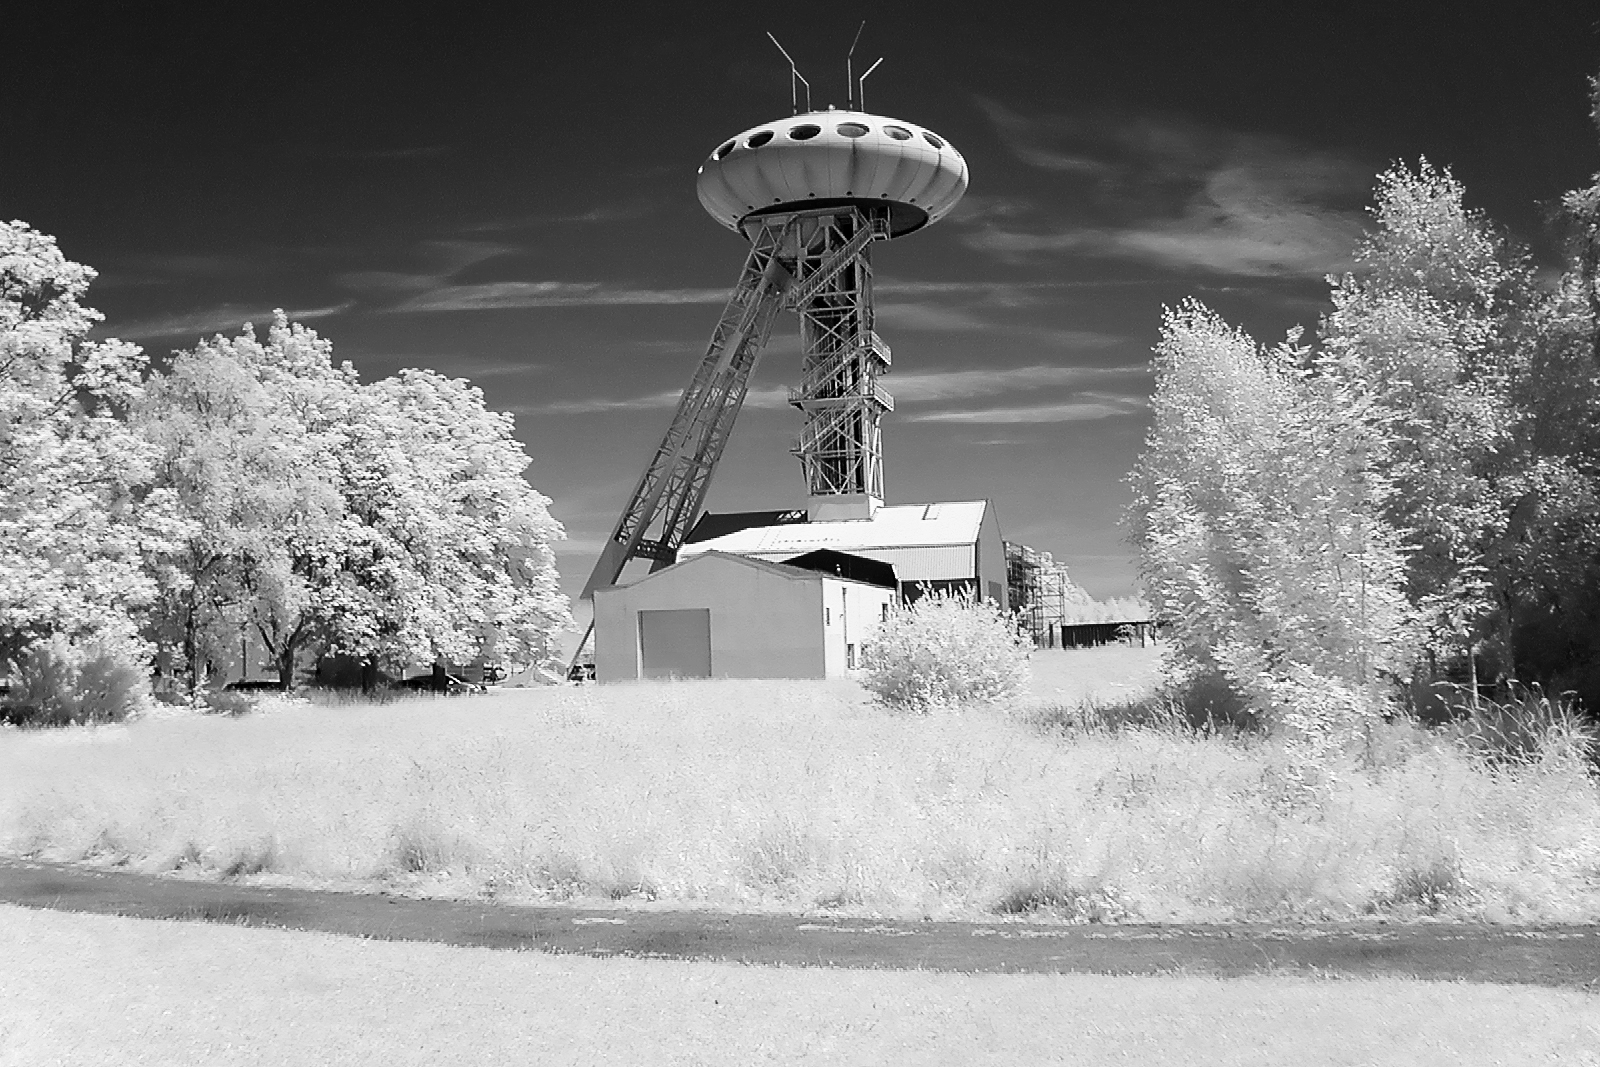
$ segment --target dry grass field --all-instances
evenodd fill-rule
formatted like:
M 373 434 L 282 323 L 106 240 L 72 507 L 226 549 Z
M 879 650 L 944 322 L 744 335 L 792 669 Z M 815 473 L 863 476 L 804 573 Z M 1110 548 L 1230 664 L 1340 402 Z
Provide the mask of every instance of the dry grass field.
M 1387 980 L 1347 981 L 1259 978 L 972 975 L 860 970 L 848 971 L 574 957 L 353 939 L 316 934 L 0 908 L 0 1067 L 203 1064 L 207 1067 L 382 1064 L 386 1067 L 498 1064 L 1011 1064 L 1271 1065 L 1598 1065 L 1600 1060 L 1600 996 L 1538 988 Z
M 1512 772 L 1487 769 L 1405 727 L 1384 732 L 1372 768 L 1344 772 L 1316 805 L 1294 801 L 1275 747 L 1149 732 L 1050 735 L 1027 725 L 1028 707 L 907 717 L 873 706 L 853 683 L 708 682 L 504 691 L 482 697 L 323 706 L 290 704 L 241 718 L 183 716 L 65 732 L 0 731 L 0 852 L 132 866 L 142 870 L 468 897 L 945 918 L 1012 915 L 1044 921 L 1298 919 L 1430 914 L 1498 920 L 1600 920 L 1600 787 L 1575 763 L 1552 762 Z M 1063 704 L 1135 693 L 1155 680 L 1156 651 L 1119 648 L 1039 654 L 1029 704 Z

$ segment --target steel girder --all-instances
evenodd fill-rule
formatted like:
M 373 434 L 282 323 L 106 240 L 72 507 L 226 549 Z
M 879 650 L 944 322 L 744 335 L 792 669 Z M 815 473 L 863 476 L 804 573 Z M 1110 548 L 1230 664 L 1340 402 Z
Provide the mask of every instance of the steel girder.
M 872 218 L 855 207 L 836 207 L 751 218 L 743 225 L 752 249 L 692 381 L 682 395 L 672 421 L 606 543 L 581 596 L 588 599 L 596 588 L 615 584 L 630 559 L 651 559 L 653 571 L 670 564 L 700 511 L 778 311 L 786 307 L 801 313 L 804 355 L 801 386 L 790 393 L 790 401 L 805 413 L 806 423 L 796 449 L 813 496 L 863 492 L 883 496 L 879 418 L 893 403 L 875 380 L 890 364 L 889 350 L 872 331 L 870 242 L 888 238 L 887 215 Z
M 791 302 L 800 313 L 803 351 L 801 386 L 790 391 L 789 401 L 805 414 L 804 427 L 793 453 L 800 458 L 811 497 L 862 493 L 883 499 L 881 416 L 894 408 L 891 397 L 878 384 L 877 377 L 890 368 L 890 352 L 873 330 L 872 276 L 869 251 L 872 240 L 889 237 L 885 218 L 871 218 L 854 208 L 822 217 L 795 264 Z

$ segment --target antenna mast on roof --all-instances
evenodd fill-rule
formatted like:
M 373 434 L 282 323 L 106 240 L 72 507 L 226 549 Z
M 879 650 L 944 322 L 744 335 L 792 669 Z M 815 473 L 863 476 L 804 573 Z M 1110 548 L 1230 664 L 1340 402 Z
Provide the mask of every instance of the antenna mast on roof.
M 806 86 L 807 111 L 812 111 L 809 82 L 800 74 L 794 61 L 772 33 L 768 30 L 767 35 L 789 63 L 791 70 L 791 92 L 792 114 L 798 114 L 798 95 L 795 83 L 797 79 Z
M 846 60 L 847 72 L 847 109 L 853 109 L 853 95 L 855 88 L 855 82 L 853 77 L 852 64 L 853 54 L 859 41 L 860 36 L 866 21 L 862 20 L 848 52 Z
M 864 82 L 869 75 L 883 62 L 884 57 L 880 57 L 857 81 L 857 107 L 861 110 L 865 111 L 864 100 Z

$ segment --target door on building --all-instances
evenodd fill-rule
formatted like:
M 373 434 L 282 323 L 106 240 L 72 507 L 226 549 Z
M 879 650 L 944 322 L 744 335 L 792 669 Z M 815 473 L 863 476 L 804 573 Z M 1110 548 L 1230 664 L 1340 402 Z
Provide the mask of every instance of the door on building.
M 641 610 L 638 614 L 641 672 L 642 678 L 698 678 L 711 676 L 710 615 L 708 607 L 695 609 Z

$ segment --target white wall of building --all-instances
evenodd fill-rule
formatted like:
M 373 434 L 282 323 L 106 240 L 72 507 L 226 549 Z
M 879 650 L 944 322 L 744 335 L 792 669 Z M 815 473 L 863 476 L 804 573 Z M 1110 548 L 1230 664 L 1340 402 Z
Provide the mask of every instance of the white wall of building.
M 823 586 L 825 646 L 827 677 L 844 677 L 849 669 L 861 667 L 863 645 L 875 635 L 877 629 L 898 598 L 896 590 L 824 576 Z
M 975 550 L 979 597 L 995 600 L 1004 611 L 1010 608 L 1005 552 L 994 504 L 989 503 L 985 509 Z
M 595 674 L 600 683 L 640 679 L 639 612 L 704 608 L 710 611 L 711 672 L 713 677 L 776 678 L 843 677 L 847 669 L 848 645 L 855 645 L 858 663 L 862 645 L 882 617 L 883 606 L 895 600 L 894 590 L 811 572 L 802 573 L 720 553 L 704 553 L 627 585 L 595 591 Z

